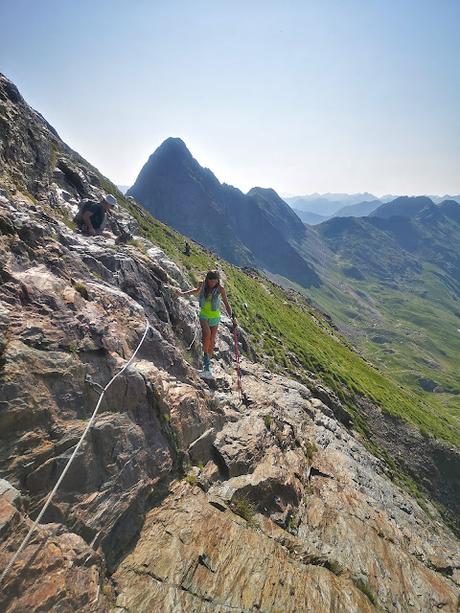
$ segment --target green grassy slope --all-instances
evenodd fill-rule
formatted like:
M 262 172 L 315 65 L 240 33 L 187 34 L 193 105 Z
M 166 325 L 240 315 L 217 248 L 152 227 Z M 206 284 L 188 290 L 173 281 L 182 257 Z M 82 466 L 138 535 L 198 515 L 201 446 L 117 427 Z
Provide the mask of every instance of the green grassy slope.
M 446 288 L 439 278 L 440 271 L 435 265 L 424 263 L 420 276 L 409 285 L 391 286 L 375 281 L 348 279 L 347 285 L 354 293 L 347 291 L 342 287 L 335 292 L 334 288 L 340 287 L 340 275 L 331 274 L 332 284 L 308 290 L 309 296 L 341 326 L 359 351 L 397 382 L 412 390 L 414 394 L 424 402 L 432 415 L 432 420 L 447 420 L 453 429 L 460 430 L 460 383 L 458 373 L 458 362 L 460 355 L 460 338 L 457 300 Z M 421 385 L 428 385 L 428 389 L 437 391 L 426 391 Z
M 449 206 L 429 207 L 412 218 L 393 218 L 389 220 L 347 219 L 321 224 L 317 229 L 334 252 L 321 276 L 327 281 L 320 289 L 313 288 L 309 293 L 321 307 L 329 312 L 360 349 L 374 362 L 389 370 L 396 379 L 422 394 L 436 408 L 444 406 L 460 419 L 460 383 L 458 379 L 458 363 L 460 356 L 460 311 L 458 304 L 460 261 L 460 208 L 453 201 Z M 352 269 L 353 274 L 345 274 Z
M 221 266 L 225 272 L 227 290 L 242 325 L 248 331 L 255 349 L 261 360 L 267 355 L 272 367 L 302 378 L 304 368 L 333 389 L 348 408 L 353 416 L 356 428 L 366 435 L 366 426 L 357 411 L 353 399 L 355 395 L 363 395 L 374 401 L 385 411 L 402 418 L 418 427 L 425 433 L 460 446 L 460 437 L 455 420 L 445 408 L 438 415 L 429 404 L 419 395 L 395 382 L 389 374 L 383 374 L 350 348 L 346 340 L 337 335 L 318 311 L 301 299 L 291 300 L 287 292 L 256 273 L 250 273 L 219 260 Z M 120 204 L 128 209 L 139 222 L 143 235 L 157 244 L 175 261 L 189 272 L 191 285 L 207 270 L 216 266 L 217 256 L 195 244 L 192 255 L 188 257 L 183 254 L 184 237 L 156 220 L 141 208 L 119 195 Z M 106 188 L 115 193 L 115 187 L 108 183 Z

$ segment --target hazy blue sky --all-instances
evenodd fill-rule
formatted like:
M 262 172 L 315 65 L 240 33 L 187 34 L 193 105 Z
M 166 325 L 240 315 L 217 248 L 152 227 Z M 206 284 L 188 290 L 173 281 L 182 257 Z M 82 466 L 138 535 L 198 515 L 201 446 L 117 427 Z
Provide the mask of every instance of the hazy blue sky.
M 375 193 L 460 193 L 460 0 L 259 0 L 157 0 L 0 0 L 0 70 L 16 83 L 27 100 L 55 126 L 62 138 L 116 183 L 131 184 L 150 153 L 168 136 L 181 136 L 199 162 L 211 168 L 219 179 L 246 190 L 253 186 L 271 186 L 282 193 L 298 194 L 319 191 L 371 191 Z

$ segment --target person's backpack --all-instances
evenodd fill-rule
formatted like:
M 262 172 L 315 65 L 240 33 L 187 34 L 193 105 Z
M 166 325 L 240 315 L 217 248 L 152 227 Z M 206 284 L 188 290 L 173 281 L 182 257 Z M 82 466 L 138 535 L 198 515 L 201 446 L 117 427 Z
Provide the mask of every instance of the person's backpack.
M 97 204 L 97 201 L 93 199 L 87 198 L 81 201 L 79 205 L 79 209 L 77 213 L 74 217 L 73 220 L 76 225 L 80 227 L 83 225 L 83 218 L 82 216 L 85 211 L 89 205 L 93 204 Z

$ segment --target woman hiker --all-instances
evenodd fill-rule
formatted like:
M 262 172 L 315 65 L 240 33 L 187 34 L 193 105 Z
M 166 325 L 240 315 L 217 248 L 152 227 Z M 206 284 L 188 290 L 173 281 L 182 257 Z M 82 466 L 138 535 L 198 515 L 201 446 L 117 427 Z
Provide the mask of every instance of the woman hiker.
M 202 376 L 206 378 L 212 378 L 211 361 L 216 339 L 216 335 L 221 314 L 220 307 L 221 299 L 223 300 L 226 310 L 234 325 L 236 325 L 236 321 L 228 301 L 224 287 L 220 283 L 220 276 L 218 270 L 212 270 L 207 273 L 204 281 L 195 288 L 187 291 L 179 291 L 178 296 L 189 296 L 195 294 L 199 294 L 199 304 L 201 308 L 199 316 L 202 331 L 203 353 L 203 367 Z

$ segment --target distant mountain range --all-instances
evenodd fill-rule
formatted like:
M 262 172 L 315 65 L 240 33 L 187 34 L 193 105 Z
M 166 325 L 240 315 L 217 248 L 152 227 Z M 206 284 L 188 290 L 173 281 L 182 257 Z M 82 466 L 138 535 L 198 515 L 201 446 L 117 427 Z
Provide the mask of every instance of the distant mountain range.
M 384 203 L 397 200 L 399 196 L 395 195 L 386 195 L 381 197 L 377 197 L 369 193 L 348 194 L 338 193 L 328 193 L 324 194 L 314 194 L 310 195 L 285 197 L 284 199 L 296 212 L 304 222 L 313 225 L 335 216 L 345 217 L 350 216 L 357 217 L 369 215 L 379 206 Z M 436 204 L 449 199 L 460 202 L 460 195 L 446 195 L 442 197 L 438 196 L 427 196 L 430 200 Z
M 333 218 L 317 226 L 316 230 L 334 253 L 340 256 L 340 261 L 348 264 L 342 267 L 347 277 L 346 271 L 353 267 L 352 278 L 386 281 L 393 285 L 397 282 L 416 281 L 415 277 L 421 272 L 424 263 L 431 263 L 442 269 L 449 278 L 449 291 L 460 300 L 460 205 L 452 200 L 445 201 L 436 206 L 428 197 L 401 197 L 392 202 L 383 204 L 369 216 L 358 218 Z
M 295 208 L 293 209 L 302 221 L 310 225 L 315 225 L 334 217 L 360 217 L 365 216 L 371 213 L 380 206 L 383 204 L 380 200 L 371 200 L 343 206 L 339 210 L 328 216 L 318 214 L 313 212 L 300 210 Z
M 132 196 L 156 217 L 237 265 L 260 268 L 280 284 L 298 289 L 312 298 L 362 350 L 401 380 L 430 394 L 436 392 L 442 400 L 439 409 L 458 413 L 460 393 L 457 369 L 460 340 L 460 205 L 452 198 L 437 204 L 427 196 L 399 196 L 384 202 L 370 194 L 318 194 L 295 201 L 295 206 L 314 207 L 327 203 L 329 219 L 323 220 L 319 212 L 297 209 L 297 213 L 272 189 L 253 188 L 246 194 L 229 185 L 220 183 L 211 171 L 200 166 L 181 139 L 169 138 L 152 154 L 127 194 Z
M 437 205 L 427 197 L 401 197 L 392 202 L 383 204 L 369 216 L 357 218 L 332 218 L 316 226 L 315 230 L 329 252 L 333 252 L 320 276 L 328 281 L 322 286 L 309 288 L 309 293 L 333 318 L 356 344 L 372 354 L 372 359 L 393 372 L 400 381 L 431 394 L 431 402 L 436 403 L 440 411 L 447 408 L 457 419 L 460 414 L 460 385 L 458 377 L 458 360 L 460 353 L 460 204 L 453 200 L 446 200 Z
M 318 214 L 327 217 L 331 216 L 343 207 L 360 203 L 365 201 L 376 200 L 376 196 L 366 192 L 367 193 L 351 194 L 337 193 L 315 194 L 300 196 L 293 196 L 284 198 L 287 203 L 295 209 Z

